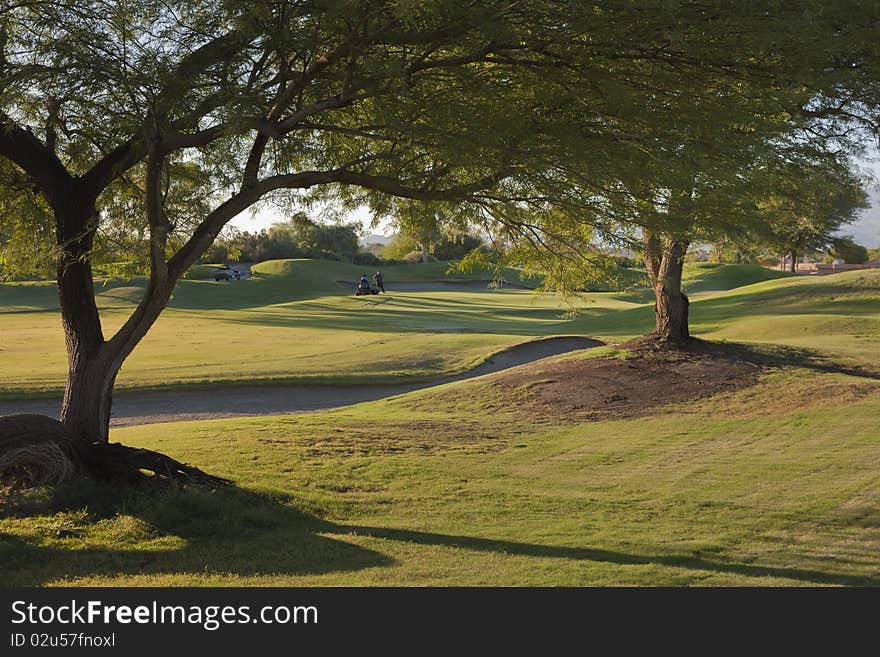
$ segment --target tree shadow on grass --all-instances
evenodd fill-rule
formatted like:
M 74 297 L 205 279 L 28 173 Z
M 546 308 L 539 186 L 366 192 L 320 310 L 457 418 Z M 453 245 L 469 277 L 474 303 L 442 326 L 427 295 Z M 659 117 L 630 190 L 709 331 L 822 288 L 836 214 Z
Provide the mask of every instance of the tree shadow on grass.
M 452 547 L 473 551 L 541 558 L 564 559 L 627 566 L 661 566 L 689 571 L 754 578 L 776 578 L 812 585 L 880 586 L 878 577 L 785 566 L 761 565 L 709 558 L 699 554 L 636 554 L 595 548 L 556 546 L 391 528 L 336 524 L 292 507 L 289 500 L 236 489 L 205 490 L 197 488 L 156 491 L 109 490 L 103 486 L 61 487 L 39 510 L 29 505 L 3 505 L 0 514 L 30 517 L 27 537 L 0 532 L 0 561 L 3 565 L 4 586 L 31 586 L 80 578 L 142 576 L 147 578 L 166 575 L 181 578 L 187 583 L 198 584 L 206 577 L 256 576 L 276 577 L 341 573 L 393 565 L 392 557 L 331 537 L 351 534 L 418 545 Z
M 39 585 L 60 580 L 107 576 L 191 576 L 195 584 L 203 577 L 313 575 L 391 565 L 392 559 L 380 553 L 317 534 L 326 527 L 320 519 L 267 496 L 236 489 L 210 491 L 202 489 L 110 492 L 102 487 L 96 497 L 93 486 L 86 490 L 60 489 L 33 523 L 28 537 L 0 532 L 0 560 L 3 564 L 3 585 Z M 24 512 L 33 516 L 34 508 Z
M 765 566 L 717 560 L 710 560 L 694 554 L 643 555 L 581 547 L 552 546 L 400 529 L 347 525 L 339 525 L 327 533 L 351 533 L 383 539 L 426 545 L 462 548 L 468 550 L 534 557 L 564 559 L 624 565 L 655 565 L 701 572 L 736 575 L 755 578 L 778 578 L 798 581 L 807 584 L 833 584 L 851 586 L 880 586 L 880 578 L 845 574 L 790 567 Z
M 686 349 L 690 351 L 744 362 L 751 362 L 760 366 L 774 368 L 803 368 L 819 374 L 830 373 L 880 380 L 880 371 L 834 361 L 826 354 L 813 350 L 774 344 L 754 344 L 731 342 L 718 342 L 696 339 Z

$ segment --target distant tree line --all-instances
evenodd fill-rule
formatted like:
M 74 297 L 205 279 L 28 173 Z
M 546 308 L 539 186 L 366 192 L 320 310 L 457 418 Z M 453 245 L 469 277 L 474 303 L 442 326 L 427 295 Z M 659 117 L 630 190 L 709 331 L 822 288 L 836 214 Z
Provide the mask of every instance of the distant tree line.
M 298 212 L 288 221 L 276 223 L 266 229 L 255 232 L 243 231 L 233 228 L 227 228 L 204 254 L 200 261 L 212 263 L 232 261 L 249 262 L 261 262 L 266 260 L 288 258 L 319 258 L 352 262 L 364 255 L 359 251 L 357 224 L 323 224 L 310 219 L 304 212 Z
M 737 242 L 727 239 L 718 240 L 709 247 L 708 260 L 715 263 L 755 264 L 771 267 L 778 266 L 784 261 L 787 268 L 793 272 L 798 262 L 819 262 L 830 263 L 838 259 L 847 264 L 863 264 L 880 258 L 880 248 L 870 249 L 858 243 L 850 236 L 834 236 L 825 234 L 816 237 L 809 246 L 802 247 L 801 251 L 780 250 L 777 244 L 769 244 L 765 242 Z M 795 253 L 796 263 L 792 258 L 791 252 Z M 697 259 L 693 255 L 688 259 Z
M 425 251 L 415 238 L 405 233 L 399 233 L 386 245 L 379 249 L 359 246 L 357 224 L 322 224 L 311 219 L 304 213 L 298 212 L 290 220 L 274 224 L 268 228 L 253 232 L 227 228 L 200 259 L 204 263 L 239 262 L 260 262 L 273 259 L 296 258 L 313 258 L 333 260 L 373 266 L 443 260 L 458 260 L 477 248 L 486 247 L 479 237 L 467 234 L 447 235 L 437 233 L 430 241 L 424 240 Z
M 396 261 L 414 263 L 432 261 L 440 261 L 459 260 L 463 258 L 475 249 L 488 249 L 486 243 L 480 238 L 471 234 L 463 233 L 452 235 L 438 233 L 427 238 L 419 238 L 404 232 L 400 232 L 395 235 L 390 242 L 381 249 L 380 254 L 383 262 Z

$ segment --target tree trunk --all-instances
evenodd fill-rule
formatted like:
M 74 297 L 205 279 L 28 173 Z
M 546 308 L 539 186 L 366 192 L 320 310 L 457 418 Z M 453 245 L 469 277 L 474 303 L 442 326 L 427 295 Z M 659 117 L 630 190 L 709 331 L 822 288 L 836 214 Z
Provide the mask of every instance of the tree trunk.
M 690 242 L 672 237 L 661 240 L 657 234 L 645 230 L 644 237 L 644 258 L 655 297 L 655 312 L 656 326 L 654 334 L 659 340 L 679 343 L 689 341 L 689 300 L 681 289 L 683 262 Z
M 81 334 L 75 331 L 68 334 L 68 353 L 70 364 L 68 377 L 62 409 L 61 420 L 68 432 L 89 442 L 107 442 L 109 437 L 109 426 L 112 403 L 112 394 L 116 378 L 123 363 L 158 318 L 170 298 L 176 279 L 166 278 L 159 282 L 154 271 L 148 284 L 143 298 L 138 307 L 112 339 L 86 349 L 80 348 L 84 341 Z
M 423 241 L 420 245 L 422 253 L 422 263 L 427 265 L 428 261 L 428 256 L 427 243 Z
M 91 253 L 97 226 L 97 215 L 94 199 L 81 192 L 76 184 L 70 184 L 68 193 L 54 203 L 58 245 L 61 253 L 58 264 L 57 281 L 69 366 L 60 419 L 69 434 L 86 442 L 108 442 L 113 387 L 121 365 L 160 315 L 168 301 L 178 278 L 199 254 L 193 253 L 171 273 L 165 260 L 167 226 L 161 206 L 148 205 L 151 230 L 151 274 L 141 303 L 119 331 L 108 342 L 104 337 L 95 297 L 91 263 Z M 161 171 L 162 158 L 151 156 L 148 161 L 148 183 L 155 187 Z M 156 193 L 148 196 L 148 202 L 160 198 L 160 194 Z
M 68 376 L 61 411 L 60 420 L 71 435 L 90 441 L 107 441 L 112 388 L 118 368 L 110 368 L 98 310 L 95 298 L 90 257 L 96 229 L 96 213 L 93 200 L 82 199 L 72 185 L 68 195 L 54 206 L 56 222 L 56 236 L 60 251 L 57 270 L 57 284 L 68 358 Z
M 790 264 L 790 272 L 797 272 L 797 251 L 792 250 L 790 255 L 791 259 Z
M 71 434 L 87 442 L 109 442 L 109 426 L 112 403 L 112 392 L 119 369 L 107 355 L 106 347 L 91 353 L 79 352 L 71 359 L 60 419 L 66 430 Z

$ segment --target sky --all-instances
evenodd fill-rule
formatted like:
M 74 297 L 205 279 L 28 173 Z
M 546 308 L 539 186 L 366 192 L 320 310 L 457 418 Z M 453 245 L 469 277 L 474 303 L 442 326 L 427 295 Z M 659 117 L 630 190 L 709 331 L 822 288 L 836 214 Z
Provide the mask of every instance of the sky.
M 873 185 L 869 187 L 870 207 L 860 212 L 858 219 L 840 230 L 839 234 L 852 236 L 856 242 L 870 248 L 880 248 L 880 181 L 880 152 L 875 149 L 870 155 L 860 161 L 859 165 L 875 178 Z M 234 218 L 230 223 L 238 229 L 253 232 L 270 226 L 271 224 L 285 220 L 285 216 L 276 210 L 262 209 L 254 216 L 248 210 Z M 346 221 L 361 223 L 365 230 L 365 234 L 377 234 L 389 236 L 393 233 L 393 228 L 388 221 L 381 222 L 377 229 L 370 228 L 371 216 L 367 208 L 363 207 L 349 214 Z
M 870 248 L 880 248 L 880 151 L 875 147 L 871 154 L 860 163 L 868 173 L 872 174 L 875 180 L 873 186 L 869 188 L 870 203 L 871 207 L 861 212 L 858 220 L 842 229 L 841 233 L 853 236 L 856 242 Z

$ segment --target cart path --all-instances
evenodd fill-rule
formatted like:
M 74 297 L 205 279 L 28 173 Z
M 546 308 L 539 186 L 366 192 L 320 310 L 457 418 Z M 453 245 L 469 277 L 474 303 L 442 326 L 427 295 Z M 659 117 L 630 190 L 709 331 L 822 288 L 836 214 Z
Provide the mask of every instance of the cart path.
M 377 400 L 412 391 L 496 372 L 544 358 L 603 345 L 599 341 L 579 336 L 561 336 L 540 339 L 518 344 L 501 351 L 476 367 L 461 374 L 416 383 L 349 385 L 300 385 L 228 386 L 190 390 L 138 391 L 121 391 L 114 395 L 111 428 L 167 422 L 300 413 L 342 407 L 362 402 Z M 61 403 L 59 399 L 0 400 L 0 415 L 16 413 L 38 413 L 58 418 Z

